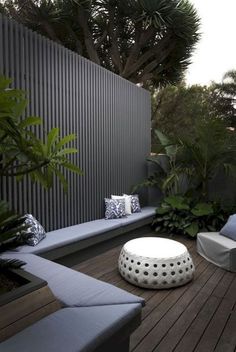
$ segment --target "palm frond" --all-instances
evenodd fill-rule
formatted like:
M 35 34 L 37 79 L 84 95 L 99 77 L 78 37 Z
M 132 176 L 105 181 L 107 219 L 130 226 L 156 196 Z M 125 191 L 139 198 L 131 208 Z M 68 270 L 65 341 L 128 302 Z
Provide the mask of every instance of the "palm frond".
M 1 270 L 12 269 L 16 269 L 20 268 L 25 265 L 27 264 L 23 261 L 16 259 L 6 259 L 0 258 L 0 270 L 3 271 Z

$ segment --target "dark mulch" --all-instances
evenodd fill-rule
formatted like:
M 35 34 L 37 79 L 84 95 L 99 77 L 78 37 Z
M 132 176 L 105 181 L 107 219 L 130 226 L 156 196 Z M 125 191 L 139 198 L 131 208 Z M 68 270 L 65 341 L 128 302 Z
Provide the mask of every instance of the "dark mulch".
M 12 278 L 10 278 L 7 274 L 7 273 L 0 272 L 0 294 L 5 294 L 3 293 L 9 292 L 20 286 L 21 284 Z

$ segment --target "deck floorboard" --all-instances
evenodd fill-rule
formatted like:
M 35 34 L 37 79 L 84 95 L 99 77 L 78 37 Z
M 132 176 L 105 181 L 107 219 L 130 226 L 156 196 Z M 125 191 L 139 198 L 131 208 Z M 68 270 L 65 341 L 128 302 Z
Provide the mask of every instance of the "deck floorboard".
M 193 259 L 196 269 L 194 280 L 186 285 L 174 289 L 158 290 L 151 290 L 137 287 L 125 281 L 119 274 L 117 267 L 118 258 L 122 245 L 118 246 L 102 254 L 78 264 L 73 268 L 93 277 L 109 283 L 142 297 L 147 301 L 142 313 L 142 323 L 139 327 L 131 336 L 130 351 L 135 352 L 192 352 L 230 352 L 236 351 L 236 274 L 228 272 L 208 262 L 197 254 L 195 241 L 187 238 L 175 237 L 174 239 L 186 245 Z M 146 229 L 143 236 L 156 236 L 156 234 Z

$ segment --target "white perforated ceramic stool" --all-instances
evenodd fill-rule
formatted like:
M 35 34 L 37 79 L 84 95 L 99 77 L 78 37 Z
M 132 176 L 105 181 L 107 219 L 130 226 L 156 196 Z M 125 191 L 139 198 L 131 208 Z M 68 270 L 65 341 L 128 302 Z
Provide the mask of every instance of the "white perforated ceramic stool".
M 176 241 L 167 239 L 151 237 L 144 237 L 131 240 L 124 245 L 120 254 L 118 264 L 119 270 L 122 277 L 131 283 L 141 287 L 156 289 L 161 289 L 184 285 L 192 279 L 195 269 L 190 255 L 186 247 L 182 244 Z

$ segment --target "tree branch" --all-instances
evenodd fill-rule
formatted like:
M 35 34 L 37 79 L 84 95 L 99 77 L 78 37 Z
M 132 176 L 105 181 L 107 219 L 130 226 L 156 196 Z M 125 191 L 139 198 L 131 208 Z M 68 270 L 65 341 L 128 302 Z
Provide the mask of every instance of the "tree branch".
M 123 66 L 120 57 L 120 52 L 118 47 L 117 36 L 117 28 L 115 28 L 114 21 L 115 12 L 113 8 L 109 6 L 108 8 L 109 16 L 109 22 L 108 31 L 111 43 L 111 47 L 110 52 L 111 57 L 114 64 L 119 73 L 121 73 L 123 69 Z
M 27 169 L 21 171 L 5 172 L 0 171 L 0 175 L 3 176 L 11 177 L 14 176 L 21 176 L 27 174 L 28 174 L 43 167 L 44 167 L 50 163 L 50 161 L 46 160 L 48 161 L 45 161 L 40 164 L 38 164 Z M 22 165 L 19 165 L 19 167 L 22 167 Z
M 172 35 L 168 34 L 160 40 L 158 44 L 157 44 L 152 48 L 147 51 L 137 60 L 136 64 L 132 65 L 131 69 L 130 70 L 126 75 L 127 76 L 123 76 L 124 78 L 128 78 L 140 70 L 144 64 L 154 56 L 158 63 L 162 62 L 161 61 L 161 57 L 165 54 L 163 52 L 164 48 L 167 54 L 168 51 L 168 55 L 171 50 L 172 50 L 173 50 L 173 45 L 171 42 L 171 36 Z M 166 47 L 168 42 L 168 49 Z M 170 51 L 169 48 L 171 49 Z
M 77 17 L 79 23 L 83 31 L 84 35 L 84 39 L 87 52 L 90 59 L 92 61 L 99 65 L 100 65 L 100 60 L 96 50 L 94 44 L 91 31 L 90 30 L 88 25 L 87 16 L 82 6 L 78 6 Z
M 105 29 L 102 35 L 99 39 L 95 45 L 95 46 L 96 51 L 99 47 L 100 49 L 101 44 L 103 43 L 106 38 L 108 33 L 106 29 Z
M 122 73 L 122 77 L 126 77 L 132 69 L 132 67 L 135 63 L 137 60 L 141 50 L 146 43 L 150 40 L 153 35 L 154 37 L 155 32 L 154 28 L 150 28 L 144 31 L 141 31 L 141 30 L 137 23 L 136 22 L 135 31 L 135 42 L 130 52 L 130 54 L 127 59 L 125 67 Z

